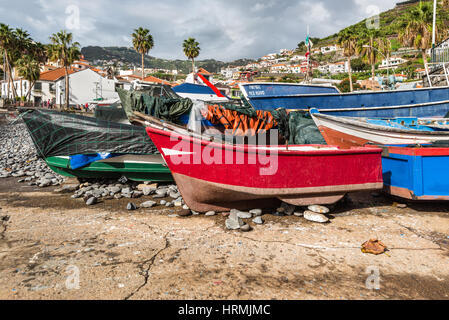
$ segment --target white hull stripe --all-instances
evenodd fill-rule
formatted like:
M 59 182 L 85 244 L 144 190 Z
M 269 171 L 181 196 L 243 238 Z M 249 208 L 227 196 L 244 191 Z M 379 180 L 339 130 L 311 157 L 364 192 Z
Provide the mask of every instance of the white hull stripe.
M 165 156 L 175 156 L 184 155 L 188 155 L 195 154 L 192 152 L 186 152 L 177 150 L 162 148 L 162 150 Z

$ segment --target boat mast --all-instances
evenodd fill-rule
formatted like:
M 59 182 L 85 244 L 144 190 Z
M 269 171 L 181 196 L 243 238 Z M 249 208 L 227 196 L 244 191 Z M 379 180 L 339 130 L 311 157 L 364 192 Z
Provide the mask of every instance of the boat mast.
M 432 49 L 434 49 L 436 44 L 436 23 L 437 5 L 437 0 L 434 0 L 434 4 L 433 21 L 433 28 L 432 45 Z
M 306 83 L 310 81 L 311 83 L 311 49 L 313 44 L 312 43 L 310 39 L 310 28 L 308 24 L 307 27 L 307 36 L 306 40 L 307 50 L 307 71 L 305 81 Z

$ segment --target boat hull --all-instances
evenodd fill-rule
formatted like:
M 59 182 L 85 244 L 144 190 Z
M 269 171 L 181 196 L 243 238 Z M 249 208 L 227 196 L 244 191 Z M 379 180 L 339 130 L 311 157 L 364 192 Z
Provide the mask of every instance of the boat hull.
M 173 88 L 173 91 L 181 97 L 184 98 L 188 98 L 192 100 L 199 100 L 211 103 L 226 103 L 230 101 L 227 97 L 219 97 L 212 89 L 207 86 L 198 84 L 185 83 L 182 85 L 180 85 Z
M 187 205 L 192 209 L 200 212 L 213 211 L 227 211 L 231 209 L 248 209 L 277 204 L 280 200 L 294 205 L 329 204 L 337 202 L 348 192 L 381 189 L 383 185 L 381 173 L 381 150 L 376 148 L 359 148 L 351 150 L 340 150 L 334 147 L 324 146 L 290 146 L 288 150 L 283 146 L 262 147 L 252 146 L 239 146 L 205 141 L 182 134 L 148 127 L 147 132 L 160 151 L 172 172 L 179 189 Z
M 430 131 L 408 130 L 397 130 L 393 128 L 365 123 L 356 119 L 347 119 L 331 116 L 313 113 L 312 110 L 312 117 L 324 138 L 328 144 L 335 145 L 343 148 L 347 148 L 359 146 L 363 146 L 369 143 L 380 145 L 404 145 L 427 144 L 438 141 L 445 141 L 449 140 L 449 131 Z
M 69 157 L 50 157 L 45 159 L 48 166 L 55 172 L 63 176 L 81 178 L 118 178 L 124 176 L 133 181 L 173 182 L 173 178 L 170 171 L 163 161 L 161 155 L 124 155 L 92 163 L 82 168 L 74 170 L 70 168 L 70 162 Z
M 339 116 L 360 117 L 445 117 L 449 112 L 449 87 L 443 87 L 403 90 L 391 91 L 383 91 L 356 93 L 343 93 L 329 92 L 330 88 L 313 86 L 308 89 L 303 85 L 289 84 L 252 83 L 240 85 L 242 92 L 256 110 L 271 110 L 282 107 L 286 109 L 299 110 L 318 109 L 320 113 Z
M 383 163 L 384 190 L 392 195 L 411 200 L 442 200 L 446 201 L 449 200 L 449 172 L 447 169 L 449 166 L 449 148 L 429 148 L 385 147 L 382 163 Z

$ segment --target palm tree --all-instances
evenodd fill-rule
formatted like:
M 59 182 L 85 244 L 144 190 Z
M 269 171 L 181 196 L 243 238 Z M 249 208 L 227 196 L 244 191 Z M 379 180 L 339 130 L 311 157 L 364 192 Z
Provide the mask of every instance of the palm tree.
M 433 7 L 431 3 L 427 2 L 420 2 L 417 6 L 413 7 L 403 18 L 399 25 L 400 32 L 399 35 L 399 39 L 402 44 L 406 46 L 412 46 L 416 49 L 421 51 L 424 65 L 427 71 L 427 50 L 431 48 L 432 44 L 433 18 Z M 441 21 L 437 21 L 436 36 L 438 40 L 440 37 L 438 26 Z
M 337 41 L 339 45 L 339 46 L 343 48 L 343 52 L 345 56 L 348 60 L 348 65 L 349 65 L 348 69 L 350 86 L 350 90 L 352 93 L 353 89 L 352 72 L 351 63 L 351 59 L 356 53 L 356 39 L 355 35 L 353 31 L 349 29 L 346 29 L 341 32 Z
M 6 70 L 4 70 L 7 75 L 8 83 L 8 99 L 10 95 L 11 85 L 13 90 L 14 97 L 18 96 L 17 95 L 14 85 L 12 83 L 12 71 L 10 57 L 10 52 L 13 52 L 15 47 L 15 37 L 14 32 L 8 25 L 1 23 L 0 26 L 0 49 L 2 50 L 5 67 Z
M 30 54 L 30 49 L 33 43 L 28 32 L 20 28 L 16 28 L 14 32 L 16 42 L 15 46 L 15 50 L 11 51 L 11 55 L 15 55 L 10 59 L 14 62 L 12 66 L 16 67 L 18 60 L 22 59 L 26 56 Z M 23 87 L 22 78 L 19 72 L 20 82 L 20 93 L 23 98 Z
M 31 95 L 31 91 L 34 86 L 36 82 L 40 77 L 40 66 L 47 61 L 47 57 L 46 50 L 45 46 L 38 42 L 36 43 L 32 43 L 27 49 L 29 52 L 17 61 L 17 67 L 20 78 L 21 77 L 28 81 L 30 84 L 27 94 L 25 96 L 28 102 Z
M 390 56 L 392 51 L 392 46 L 391 41 L 389 38 L 385 37 L 381 37 L 376 41 L 378 42 L 379 50 L 385 57 L 387 59 L 388 67 L 389 65 Z
M 40 66 L 39 62 L 29 55 L 27 55 L 17 61 L 17 69 L 20 77 L 28 81 L 30 84 L 28 91 L 25 97 L 28 101 L 31 93 L 31 89 L 34 87 L 35 83 L 40 77 Z
M 195 73 L 195 66 L 194 59 L 198 57 L 200 53 L 201 48 L 200 50 L 199 43 L 193 38 L 189 38 L 186 40 L 184 40 L 183 45 L 183 49 L 184 53 L 188 59 L 191 59 L 192 63 L 192 72 Z
M 389 59 L 392 51 L 392 44 L 390 39 L 386 37 L 381 37 L 377 40 L 380 52 L 385 55 L 386 58 Z
M 144 58 L 154 46 L 154 43 L 153 38 L 148 29 L 145 29 L 141 27 L 137 28 L 139 29 L 135 29 L 133 34 L 132 35 L 132 40 L 134 48 L 137 52 L 141 54 L 142 72 L 142 79 L 143 81 L 145 77 L 144 68 Z
M 79 50 L 80 44 L 77 42 L 73 42 L 73 37 L 72 33 L 68 33 L 64 30 L 54 34 L 50 37 L 51 43 L 49 46 L 49 52 L 48 52 L 50 60 L 61 63 L 65 70 L 65 105 L 68 110 L 69 106 L 69 80 L 68 71 L 69 67 L 73 64 L 73 62 L 79 59 L 81 55 L 80 48 Z
M 357 45 L 357 53 L 361 56 L 363 60 L 371 65 L 372 81 L 375 82 L 375 65 L 378 60 L 379 56 L 379 51 L 377 51 L 378 44 L 375 39 L 377 38 L 379 34 L 378 30 L 372 29 L 367 29 L 359 35 L 360 40 Z M 368 45 L 365 43 L 368 42 Z

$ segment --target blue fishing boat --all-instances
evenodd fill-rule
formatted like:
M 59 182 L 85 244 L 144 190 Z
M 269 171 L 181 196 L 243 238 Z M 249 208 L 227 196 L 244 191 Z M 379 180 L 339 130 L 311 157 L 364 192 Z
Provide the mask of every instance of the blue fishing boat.
M 449 169 L 449 145 L 440 145 L 436 144 L 427 146 L 411 146 L 403 147 L 389 146 L 383 147 L 382 163 L 383 169 L 384 190 L 392 195 L 407 199 L 416 200 L 449 200 Z
M 199 100 L 211 103 L 225 103 L 231 100 L 224 96 L 218 96 L 216 92 L 215 92 L 209 87 L 204 85 L 188 83 L 185 83 L 178 86 L 173 87 L 173 91 L 181 97 L 184 98 L 188 98 L 192 100 Z
M 199 100 L 211 103 L 225 103 L 230 102 L 230 99 L 222 92 L 217 89 L 212 83 L 212 74 L 201 68 L 198 73 L 192 73 L 187 76 L 185 83 L 177 86 L 173 87 L 173 91 L 177 94 L 183 98 L 188 98 L 192 100 Z
M 358 117 L 446 117 L 449 112 L 449 87 L 438 87 L 402 90 L 344 93 L 340 93 L 337 88 L 328 86 L 281 83 L 249 83 L 240 85 L 241 92 L 256 110 L 273 110 L 281 107 L 294 110 L 307 110 L 315 107 L 320 113 L 339 116 Z

